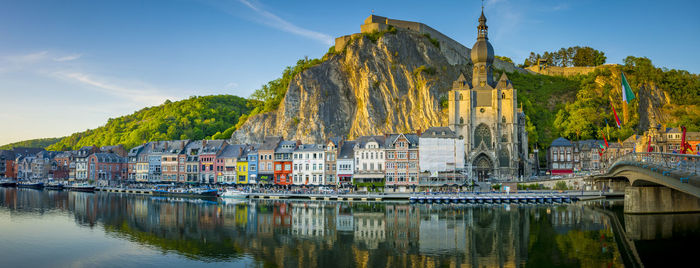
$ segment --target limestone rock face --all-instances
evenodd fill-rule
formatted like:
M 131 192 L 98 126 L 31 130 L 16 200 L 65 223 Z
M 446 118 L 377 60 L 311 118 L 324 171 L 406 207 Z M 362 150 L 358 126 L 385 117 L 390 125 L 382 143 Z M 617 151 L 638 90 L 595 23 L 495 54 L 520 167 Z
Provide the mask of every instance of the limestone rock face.
M 663 110 L 664 106 L 670 104 L 670 98 L 660 89 L 655 85 L 646 84 L 639 88 L 639 105 L 638 109 L 639 117 L 639 123 L 638 130 L 645 130 L 650 128 L 648 127 L 656 127 L 657 124 L 664 124 L 667 122 L 671 121 L 670 114 Z
M 232 143 L 259 142 L 266 136 L 281 136 L 285 139 L 294 140 L 298 139 L 306 143 L 319 143 L 329 137 L 338 136 L 352 139 L 362 135 L 380 135 L 385 133 L 412 132 L 430 127 L 447 125 L 446 109 L 440 106 L 440 97 L 445 96 L 461 73 L 471 78 L 471 64 L 468 55 L 469 51 L 459 51 L 455 48 L 435 46 L 426 36 L 406 30 L 399 30 L 395 33 L 386 33 L 374 41 L 366 36 L 359 36 L 348 43 L 344 50 L 333 55 L 327 60 L 298 74 L 290 83 L 286 95 L 276 111 L 260 114 L 252 117 L 231 135 Z M 503 62 L 498 62 L 497 66 L 508 66 Z M 511 64 L 507 69 L 516 70 Z

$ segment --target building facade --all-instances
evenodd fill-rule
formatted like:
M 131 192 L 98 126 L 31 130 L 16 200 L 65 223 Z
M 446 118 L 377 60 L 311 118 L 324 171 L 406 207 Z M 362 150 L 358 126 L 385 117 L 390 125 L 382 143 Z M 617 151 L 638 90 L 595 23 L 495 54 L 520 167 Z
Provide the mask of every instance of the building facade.
M 326 184 L 324 175 L 325 155 L 325 150 L 323 144 L 302 144 L 294 151 L 293 158 L 293 180 L 295 185 L 322 185 Z
M 385 169 L 385 136 L 360 136 L 356 141 L 354 149 L 355 161 L 355 170 L 353 176 L 353 182 L 355 185 L 365 183 L 379 184 L 380 185 L 384 183 Z
M 258 157 L 257 182 L 260 184 L 274 184 L 274 156 L 275 150 L 278 146 L 282 139 L 281 137 L 266 137 L 258 150 Z
M 419 138 L 419 166 L 421 171 L 430 173 L 460 170 L 464 168 L 464 141 L 458 137 L 454 131 L 446 127 L 431 127 L 421 134 Z
M 396 191 L 405 192 L 410 186 L 414 190 L 419 181 L 419 137 L 415 134 L 393 134 L 386 137 L 385 142 L 385 178 L 386 186 Z
M 199 173 L 200 179 L 200 183 L 208 183 L 212 184 L 218 182 L 217 177 L 217 172 L 214 166 L 217 161 L 217 157 L 221 152 L 221 151 L 228 143 L 222 140 L 202 140 L 202 148 L 199 155 L 200 165 L 200 169 Z
M 344 141 L 339 151 L 336 163 L 337 167 L 336 169 L 337 171 L 338 185 L 342 187 L 347 187 L 352 186 L 354 170 L 355 155 L 354 154 L 355 141 Z
M 325 146 L 325 180 L 327 184 L 338 185 L 337 166 L 337 160 L 338 154 L 343 145 L 344 139 L 337 137 L 327 139 Z
M 128 170 L 127 159 L 126 157 L 122 157 L 114 153 L 93 153 L 88 158 L 88 181 L 94 181 L 97 186 L 105 186 L 118 185 L 124 182 L 128 179 Z
M 279 185 L 292 185 L 292 169 L 293 161 L 292 157 L 295 150 L 300 142 L 296 141 L 281 141 L 276 149 L 275 149 L 273 166 L 274 170 L 274 184 Z
M 465 163 L 467 171 L 471 177 L 481 181 L 485 181 L 493 179 L 512 180 L 525 176 L 529 170 L 527 162 L 527 134 L 525 130 L 525 116 L 517 107 L 517 91 L 504 73 L 498 81 L 494 81 L 493 72 L 494 50 L 488 39 L 488 29 L 483 11 L 479 20 L 477 41 L 471 49 L 471 60 L 473 64 L 473 72 L 471 82 L 462 75 L 453 84 L 453 89 L 449 92 L 448 101 L 448 117 L 449 127 L 464 141 Z
M 257 184 L 258 180 L 257 181 L 258 175 L 258 158 L 259 160 L 258 152 L 258 148 L 261 146 L 258 144 L 254 145 L 253 145 L 247 155 L 248 159 L 248 183 L 251 184 Z

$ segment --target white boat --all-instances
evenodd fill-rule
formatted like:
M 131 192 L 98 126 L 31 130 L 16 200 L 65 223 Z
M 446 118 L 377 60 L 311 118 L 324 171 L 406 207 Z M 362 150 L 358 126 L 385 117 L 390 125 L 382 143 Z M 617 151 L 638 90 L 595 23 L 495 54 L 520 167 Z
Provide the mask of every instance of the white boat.
M 247 198 L 248 195 L 249 194 L 242 191 L 230 189 L 228 189 L 222 193 L 221 196 L 223 198 L 227 198 L 242 199 Z

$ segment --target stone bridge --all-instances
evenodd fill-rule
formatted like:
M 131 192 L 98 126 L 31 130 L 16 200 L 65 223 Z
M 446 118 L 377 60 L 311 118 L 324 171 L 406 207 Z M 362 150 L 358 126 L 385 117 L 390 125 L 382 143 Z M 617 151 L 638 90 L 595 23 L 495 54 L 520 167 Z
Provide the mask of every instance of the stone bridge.
M 592 178 L 596 184 L 603 184 L 605 187 L 620 190 L 624 189 L 625 195 L 625 213 L 661 213 L 694 212 L 700 211 L 700 156 L 665 153 L 631 153 L 615 159 L 608 167 L 605 174 L 599 175 Z

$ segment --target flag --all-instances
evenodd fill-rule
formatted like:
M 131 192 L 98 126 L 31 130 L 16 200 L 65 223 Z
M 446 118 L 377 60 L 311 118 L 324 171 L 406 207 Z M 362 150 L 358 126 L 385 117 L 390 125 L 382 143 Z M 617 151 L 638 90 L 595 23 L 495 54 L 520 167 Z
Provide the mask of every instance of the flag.
M 623 72 L 621 72 L 621 79 L 622 99 L 627 103 L 635 98 L 635 96 L 630 86 L 627 81 L 625 76 Z
M 618 128 L 621 128 L 621 124 L 618 116 L 615 109 L 611 99 L 611 103 L 612 111 L 613 111 L 615 120 Z
M 605 147 L 608 148 L 609 146 L 608 142 L 606 138 L 605 133 L 601 133 L 603 134 L 603 138 L 605 143 Z
M 610 136 L 609 131 L 609 125 L 607 119 L 605 119 L 606 125 L 606 129 L 605 127 L 607 135 L 608 136 Z

